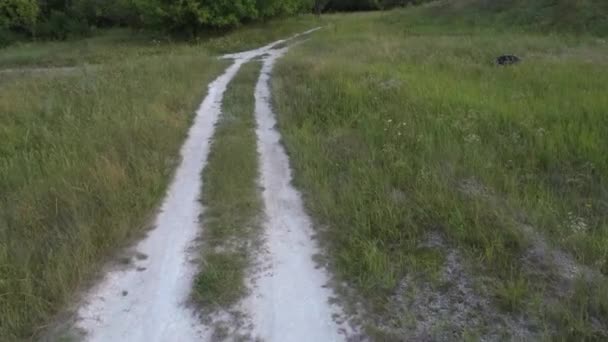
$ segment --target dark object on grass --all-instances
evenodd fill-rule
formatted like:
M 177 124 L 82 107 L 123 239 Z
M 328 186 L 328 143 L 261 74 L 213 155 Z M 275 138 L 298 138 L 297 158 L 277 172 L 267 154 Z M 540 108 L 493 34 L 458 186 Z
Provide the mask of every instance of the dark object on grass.
M 503 66 L 516 64 L 520 62 L 521 60 L 520 58 L 514 55 L 503 55 L 496 58 L 496 63 L 497 65 L 501 65 Z

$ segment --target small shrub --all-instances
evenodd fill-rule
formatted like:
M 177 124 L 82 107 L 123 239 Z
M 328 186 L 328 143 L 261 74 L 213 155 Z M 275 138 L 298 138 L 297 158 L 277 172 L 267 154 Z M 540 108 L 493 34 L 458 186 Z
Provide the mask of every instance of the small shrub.
M 38 3 L 34 0 L 2 0 L 0 3 L 0 30 L 6 31 L 10 29 L 19 32 L 24 32 L 33 33 L 38 16 L 39 10 Z

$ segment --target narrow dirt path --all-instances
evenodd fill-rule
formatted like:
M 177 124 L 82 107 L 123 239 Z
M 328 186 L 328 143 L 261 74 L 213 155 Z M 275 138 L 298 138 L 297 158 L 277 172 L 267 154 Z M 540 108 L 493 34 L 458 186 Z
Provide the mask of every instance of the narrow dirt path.
M 224 56 L 235 61 L 225 72 L 209 85 L 208 94 L 198 110 L 187 139 L 181 150 L 182 159 L 155 222 L 155 228 L 133 248 L 134 257 L 129 267 L 114 268 L 107 272 L 103 280 L 88 292 L 78 310 L 74 329 L 80 338 L 87 341 L 204 341 L 207 334 L 199 318 L 186 306 L 197 267 L 189 250 L 199 234 L 199 217 L 202 211 L 199 201 L 202 186 L 201 173 L 206 164 L 211 140 L 221 109 L 224 92 L 243 64 L 257 57 L 265 56 L 264 65 L 256 91 L 256 117 L 258 121 L 259 150 L 262 161 L 261 183 L 265 189 L 263 194 L 268 218 L 266 229 L 266 251 L 259 262 L 265 266 L 263 274 L 257 275 L 252 295 L 245 299 L 247 316 L 251 317 L 254 336 L 270 341 L 334 341 L 344 339 L 332 317 L 336 313 L 329 303 L 331 292 L 325 288 L 328 276 L 321 270 L 316 268 L 312 258 L 315 253 L 310 220 L 304 212 L 300 196 L 290 184 L 291 176 L 287 156 L 279 142 L 280 136 L 274 128 L 275 122 L 269 103 L 269 74 L 275 61 L 286 49 L 272 50 L 289 40 L 281 40 L 258 49 Z M 311 30 L 289 39 L 315 31 Z
M 276 128 L 276 120 L 271 108 L 269 80 L 275 61 L 286 52 L 287 48 L 270 51 L 264 59 L 260 77 L 255 89 L 255 113 L 257 124 L 258 149 L 261 171 L 260 184 L 263 189 L 262 195 L 266 212 L 264 243 L 265 249 L 260 252 L 259 259 L 260 267 L 263 271 L 252 280 L 253 292 L 245 301 L 245 307 L 252 319 L 253 332 L 252 336 L 267 341 L 338 341 L 346 339 L 346 329 L 334 321 L 333 317 L 340 316 L 339 308 L 329 304 L 333 292 L 327 287 L 328 277 L 324 269 L 316 267 L 313 258 L 318 251 L 313 239 L 313 231 L 311 221 L 305 212 L 300 195 L 292 185 L 292 176 L 287 155 L 281 143 L 281 137 Z
M 184 307 L 191 289 L 195 266 L 189 259 L 188 248 L 198 235 L 200 229 L 198 221 L 202 209 L 199 202 L 201 187 L 201 174 L 209 152 L 209 141 L 213 135 L 215 124 L 221 111 L 222 98 L 228 84 L 237 73 L 244 60 L 237 60 L 222 75 L 209 85 L 208 94 L 198 110 L 187 139 L 181 150 L 182 161 L 177 170 L 155 223 L 155 227 L 135 248 L 136 257 L 131 268 L 111 270 L 101 283 L 92 290 L 85 299 L 86 304 L 79 309 L 77 328 L 85 333 L 84 340 L 93 341 L 195 341 L 200 334 L 196 317 Z

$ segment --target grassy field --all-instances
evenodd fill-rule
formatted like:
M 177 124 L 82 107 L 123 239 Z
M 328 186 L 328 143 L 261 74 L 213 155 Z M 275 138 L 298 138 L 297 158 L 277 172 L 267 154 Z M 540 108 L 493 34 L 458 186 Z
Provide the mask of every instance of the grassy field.
M 434 20 L 435 9 L 424 8 L 333 17 L 333 21 L 306 43 L 292 50 L 278 66 L 274 82 L 275 102 L 281 128 L 295 171 L 297 185 L 306 194 L 308 207 L 319 222 L 338 277 L 354 285 L 360 296 L 370 310 L 368 331 L 382 339 L 402 340 L 429 337 L 440 340 L 490 338 L 502 327 L 501 338 L 576 340 L 602 340 L 608 337 L 608 214 L 608 161 L 604 152 L 608 142 L 608 85 L 608 43 L 591 35 L 547 35 Z M 511 67 L 496 67 L 494 57 L 509 52 L 523 57 L 523 64 Z M 470 273 L 470 280 L 456 277 L 454 269 Z M 418 303 L 415 298 L 430 298 L 428 303 Z M 460 296 L 451 296 L 454 288 L 459 289 Z M 421 308 L 439 306 L 435 312 Z
M 21 43 L 0 51 L 0 69 L 23 67 L 52 67 L 119 62 L 127 58 L 139 58 L 169 53 L 189 55 L 193 48 L 199 48 L 211 54 L 217 55 L 251 49 L 311 28 L 320 24 L 322 20 L 309 14 L 284 20 L 275 20 L 264 23 L 248 25 L 223 34 L 209 34 L 187 43 L 177 41 L 173 38 L 161 36 L 147 32 L 132 32 L 128 30 L 116 29 L 102 32 L 89 38 L 62 42 L 43 42 Z
M 0 51 L 0 69 L 64 66 L 79 66 L 74 69 L 51 69 L 40 72 L 16 72 L 0 73 L 0 241 L 0 336 L 7 340 L 27 339 L 46 327 L 55 314 L 69 302 L 77 291 L 87 286 L 98 270 L 113 252 L 144 232 L 164 192 L 176 162 L 177 153 L 191 120 L 193 111 L 204 95 L 207 85 L 229 63 L 215 58 L 221 52 L 246 50 L 316 25 L 316 17 L 306 16 L 277 22 L 256 25 L 236 30 L 224 36 L 211 36 L 194 43 L 173 42 L 119 30 L 106 32 L 86 40 L 19 44 Z

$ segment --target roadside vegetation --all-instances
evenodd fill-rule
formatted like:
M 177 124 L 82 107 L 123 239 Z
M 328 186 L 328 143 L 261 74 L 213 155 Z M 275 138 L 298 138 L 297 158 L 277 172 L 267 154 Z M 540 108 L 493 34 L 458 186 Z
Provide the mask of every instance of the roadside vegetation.
M 608 336 L 608 302 L 606 277 L 608 273 L 608 166 L 605 155 L 608 133 L 606 120 L 608 72 L 608 43 L 589 34 L 545 34 L 531 32 L 529 27 L 499 27 L 433 17 L 445 9 L 432 6 L 387 12 L 334 16 L 322 32 L 292 51 L 278 64 L 273 90 L 281 130 L 294 167 L 297 185 L 305 193 L 308 207 L 317 219 L 337 276 L 359 290 L 350 301 L 366 301 L 368 332 L 383 341 L 427 338 L 445 340 L 476 338 L 509 339 L 605 340 Z M 521 65 L 498 67 L 493 58 L 511 52 L 523 58 Z
M 203 228 L 202 241 L 203 258 L 200 273 L 196 279 L 194 297 L 207 311 L 228 310 L 246 291 L 245 277 L 259 232 L 259 228 L 262 205 L 257 183 L 258 173 L 258 157 L 256 147 L 254 112 L 254 88 L 260 68 L 259 62 L 252 62 L 245 65 L 230 85 L 225 96 L 222 114 L 217 127 L 208 162 L 203 174 L 202 202 L 205 208 L 202 223 Z
M 162 196 L 175 164 L 177 152 L 191 119 L 193 110 L 202 96 L 205 84 L 210 82 L 224 64 L 198 49 L 191 49 L 189 54 L 127 59 L 121 63 L 100 66 L 93 71 L 79 71 L 67 74 L 24 75 L 0 86 L 0 194 L 0 336 L 8 340 L 27 338 L 47 321 L 55 311 L 73 298 L 78 288 L 89 280 L 110 251 L 125 244 L 145 230 L 147 221 Z

